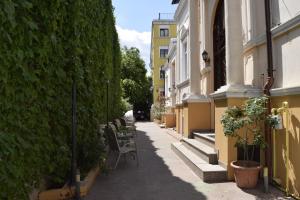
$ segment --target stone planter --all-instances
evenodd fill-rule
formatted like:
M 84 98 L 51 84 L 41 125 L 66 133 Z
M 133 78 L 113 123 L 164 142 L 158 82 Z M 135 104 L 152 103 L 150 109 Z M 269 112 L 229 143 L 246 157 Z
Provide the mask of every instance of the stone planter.
M 241 188 L 246 188 L 248 189 L 256 187 L 259 175 L 259 173 L 262 167 L 259 163 L 252 161 L 232 161 L 231 164 L 234 170 L 234 175 L 237 186 Z
M 166 128 L 172 128 L 176 126 L 176 117 L 175 113 L 167 113 L 163 115 L 164 121 L 166 125 Z
M 69 187 L 67 184 L 63 187 L 58 189 L 54 189 L 43 191 L 38 194 L 38 198 L 35 200 L 66 200 L 72 198 L 75 193 L 75 187 Z M 83 181 L 81 181 L 80 186 L 80 193 L 81 197 L 83 197 L 87 195 L 91 188 L 97 176 L 100 172 L 100 167 L 96 167 L 90 171 Z

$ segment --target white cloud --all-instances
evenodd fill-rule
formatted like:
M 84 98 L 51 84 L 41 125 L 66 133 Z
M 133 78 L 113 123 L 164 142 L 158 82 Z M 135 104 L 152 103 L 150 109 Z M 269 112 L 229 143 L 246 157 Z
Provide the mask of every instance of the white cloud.
M 145 62 L 149 73 L 150 52 L 151 38 L 151 32 L 141 32 L 131 29 L 126 29 L 121 27 L 117 25 L 116 27 L 117 29 L 121 45 L 122 46 L 127 46 L 128 48 L 133 47 L 135 47 L 139 49 L 140 51 L 141 57 Z

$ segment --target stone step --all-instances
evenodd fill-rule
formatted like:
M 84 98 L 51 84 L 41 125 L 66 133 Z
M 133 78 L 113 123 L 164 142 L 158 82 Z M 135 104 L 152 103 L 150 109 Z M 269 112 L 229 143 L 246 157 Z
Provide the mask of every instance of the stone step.
M 213 165 L 208 163 L 204 160 L 191 151 L 181 143 L 177 142 L 172 144 L 171 147 L 176 154 L 192 169 L 194 173 L 198 176 L 205 182 L 211 182 L 209 183 L 216 182 L 222 182 L 227 180 L 227 170 L 222 167 L 218 165 Z
M 215 147 L 215 137 L 214 139 L 215 133 L 205 133 L 193 132 L 193 138 L 213 148 Z
M 214 149 L 214 148 L 194 139 L 183 138 L 181 141 L 182 141 L 182 144 L 202 159 L 206 161 L 207 163 L 212 164 L 218 164 L 218 159 L 217 154 Z
M 166 124 L 164 123 L 163 123 L 159 125 L 161 129 L 162 128 L 166 128 Z

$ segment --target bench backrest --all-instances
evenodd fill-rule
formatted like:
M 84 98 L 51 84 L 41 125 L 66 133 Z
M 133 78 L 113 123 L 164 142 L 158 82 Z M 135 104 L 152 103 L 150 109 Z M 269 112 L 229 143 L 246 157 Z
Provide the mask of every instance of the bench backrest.
M 105 128 L 105 132 L 107 135 L 108 143 L 111 150 L 116 151 L 120 151 L 120 147 L 118 141 L 116 133 L 113 129 L 111 125 L 107 126 L 109 127 L 106 126 Z

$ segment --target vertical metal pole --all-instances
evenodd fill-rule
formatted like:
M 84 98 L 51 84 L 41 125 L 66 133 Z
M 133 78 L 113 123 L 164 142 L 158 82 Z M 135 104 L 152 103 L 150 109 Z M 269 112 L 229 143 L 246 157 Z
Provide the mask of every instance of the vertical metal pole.
M 265 10 L 266 26 L 266 30 L 267 46 L 267 50 L 268 68 L 268 77 L 273 77 L 273 58 L 272 41 L 271 25 L 271 21 L 270 0 L 265 0 Z
M 76 87 L 76 83 L 73 79 L 72 90 L 72 171 L 71 169 L 72 173 L 71 185 L 74 186 L 75 186 L 75 198 L 76 200 L 80 200 L 80 188 L 79 183 L 80 182 L 76 181 L 77 163 L 77 122 L 76 110 L 77 104 L 77 100 L 76 98 L 77 94 Z
M 267 81 L 264 87 L 264 94 L 270 96 L 270 90 L 272 86 L 274 81 L 273 70 L 273 60 L 272 43 L 271 22 L 271 21 L 270 0 L 266 0 L 264 1 L 265 5 L 265 15 L 266 29 L 267 49 L 267 56 L 268 66 L 267 70 L 268 74 Z M 266 149 L 265 156 L 266 164 L 269 169 L 268 172 L 269 182 L 271 182 L 273 176 L 272 163 L 272 153 L 273 149 L 272 138 L 272 134 L 271 129 L 269 125 L 265 124 L 265 135 L 266 141 L 269 145 L 270 146 Z M 269 97 L 267 104 L 267 114 L 271 114 L 271 101 Z
M 77 169 L 76 160 L 76 142 L 77 144 L 76 137 L 76 85 L 75 81 L 73 81 L 72 88 L 72 162 L 71 160 L 72 164 L 71 173 L 72 174 L 71 181 L 71 185 L 75 185 L 76 181 L 76 167 Z
M 106 117 L 107 125 L 108 127 L 109 119 L 109 97 L 108 93 L 109 87 L 109 80 L 107 80 L 106 85 L 106 93 L 107 99 L 106 97 L 107 109 L 107 113 L 106 111 L 107 116 Z

